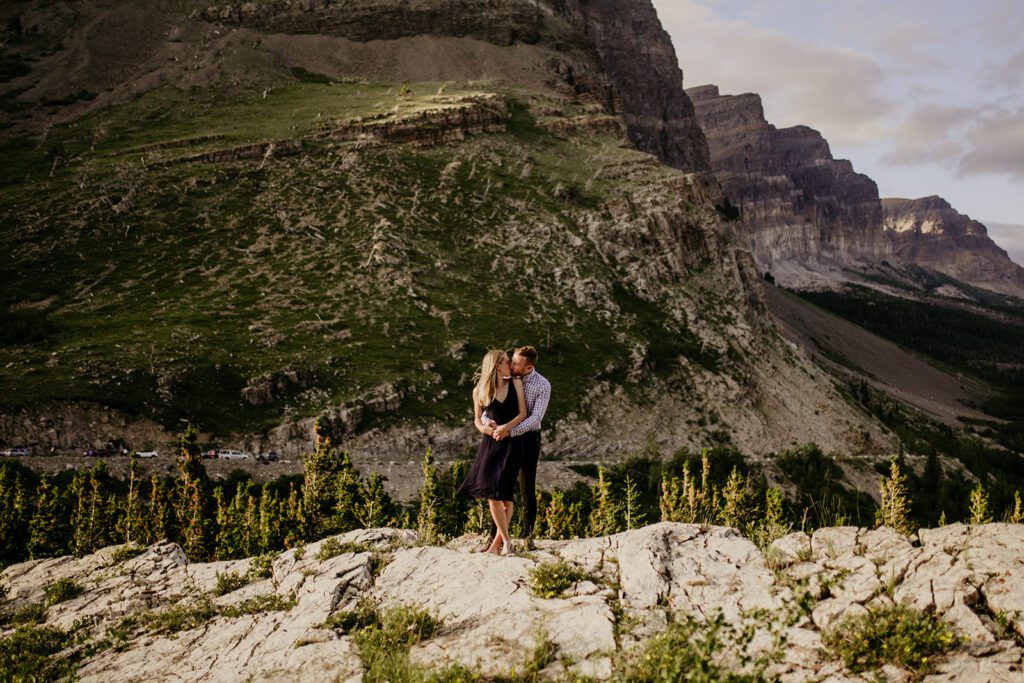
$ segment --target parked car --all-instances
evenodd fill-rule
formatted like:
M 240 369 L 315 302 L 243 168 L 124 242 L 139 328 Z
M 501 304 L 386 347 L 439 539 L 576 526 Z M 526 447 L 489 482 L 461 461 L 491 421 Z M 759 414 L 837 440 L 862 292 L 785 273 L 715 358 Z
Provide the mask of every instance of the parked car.
M 158 457 L 158 451 L 154 450 L 150 450 L 146 451 L 138 451 L 135 455 L 140 458 L 153 458 Z
M 241 451 L 230 449 L 222 449 L 217 452 L 218 458 L 223 459 L 250 459 L 250 454 Z
M 27 457 L 31 455 L 29 448 L 19 447 L 11 448 L 0 451 L 0 455 L 15 457 Z
M 270 452 L 258 454 L 255 459 L 262 462 L 275 462 L 279 460 L 279 454 L 275 451 L 270 451 Z

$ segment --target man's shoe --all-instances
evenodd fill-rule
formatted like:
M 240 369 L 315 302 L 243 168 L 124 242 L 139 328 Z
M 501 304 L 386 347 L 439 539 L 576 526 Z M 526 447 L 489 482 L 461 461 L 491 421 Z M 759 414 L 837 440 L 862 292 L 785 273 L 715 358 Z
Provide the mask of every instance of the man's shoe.
M 524 541 L 524 546 L 526 550 L 531 551 L 536 550 L 536 546 L 532 537 L 527 537 Z

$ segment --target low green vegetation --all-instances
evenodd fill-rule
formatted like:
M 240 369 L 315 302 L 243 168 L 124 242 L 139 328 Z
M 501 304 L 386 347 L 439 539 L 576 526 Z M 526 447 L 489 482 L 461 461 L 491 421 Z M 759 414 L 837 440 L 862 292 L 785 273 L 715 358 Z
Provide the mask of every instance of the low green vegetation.
M 905 669 L 917 680 L 932 669 L 935 657 L 949 651 L 960 642 L 951 627 L 933 614 L 898 605 L 871 610 L 869 614 L 845 618 L 830 629 L 823 638 L 825 647 L 855 673 L 872 671 L 886 664 L 894 664 Z
M 77 669 L 77 664 L 73 659 L 58 654 L 72 643 L 74 637 L 72 633 L 56 627 L 22 625 L 0 639 L 0 680 L 13 682 L 30 681 L 41 683 L 53 681 L 73 680 Z
M 43 603 L 30 603 L 14 613 L 11 617 L 10 622 L 16 625 L 30 625 L 41 624 L 46 620 L 47 606 Z
M 174 634 L 179 632 L 196 628 L 203 625 L 218 614 L 217 607 L 209 596 L 204 595 L 194 602 L 183 602 L 164 609 L 147 612 L 140 617 L 140 624 L 149 632 L 155 634 Z
M 83 592 L 83 588 L 71 578 L 62 578 L 45 588 L 44 593 L 47 605 L 51 606 L 75 598 Z
M 422 666 L 413 664 L 409 658 L 409 651 L 411 647 L 433 636 L 441 623 L 427 611 L 414 606 L 395 606 L 381 610 L 369 600 L 361 600 L 354 610 L 335 613 L 329 617 L 323 626 L 352 637 L 359 651 L 364 667 L 363 680 L 372 682 L 446 680 L 475 680 L 475 677 L 465 678 L 450 678 L 451 672 L 433 672 Z
M 231 572 L 216 572 L 216 585 L 214 591 L 214 595 L 221 596 L 233 592 L 251 583 L 248 574 L 241 574 L 232 570 Z
M 124 544 L 115 550 L 111 557 L 112 564 L 119 564 L 139 556 L 145 552 L 147 548 L 146 546 L 130 544 Z
M 223 616 L 234 617 L 259 614 L 272 611 L 290 611 L 297 603 L 294 597 L 287 598 L 275 593 L 268 593 L 250 597 L 236 604 L 219 608 L 218 613 Z
M 653 683 L 716 683 L 720 681 L 751 683 L 767 680 L 767 668 L 782 658 L 785 642 L 782 631 L 788 620 L 766 610 L 746 613 L 736 625 L 725 619 L 721 612 L 715 612 L 702 619 L 686 614 L 678 614 L 663 632 L 649 639 L 634 650 L 621 653 L 617 658 L 613 679 L 619 681 L 643 681 Z M 755 644 L 754 639 L 759 636 L 768 636 L 768 641 Z
M 374 552 L 375 548 L 373 546 L 363 543 L 342 543 L 336 538 L 326 538 L 321 544 L 316 558 L 322 561 L 327 560 L 342 554 L 351 553 L 357 553 Z
M 531 568 L 529 582 L 530 589 L 535 596 L 546 599 L 556 598 L 561 596 L 563 592 L 576 583 L 588 578 L 587 574 L 577 567 L 564 560 L 558 560 L 553 562 L 543 562 Z

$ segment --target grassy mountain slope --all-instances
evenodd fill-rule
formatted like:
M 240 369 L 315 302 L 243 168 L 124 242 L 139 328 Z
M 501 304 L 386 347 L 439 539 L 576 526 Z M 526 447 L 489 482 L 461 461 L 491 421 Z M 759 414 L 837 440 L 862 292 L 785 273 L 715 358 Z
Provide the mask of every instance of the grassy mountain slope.
M 174 2 L 160 5 L 161 38 L 136 37 L 147 47 L 132 81 L 90 56 L 97 89 L 61 105 L 37 99 L 59 75 L 78 89 L 66 52 L 96 47 L 82 36 L 138 21 L 136 4 L 111 2 L 73 11 L 97 14 L 53 24 L 14 42 L 32 68 L 10 79 L 7 91 L 13 98 L 0 151 L 9 162 L 0 173 L 1 313 L 5 322 L 0 342 L 0 421 L 4 440 L 70 448 L 101 437 L 106 426 L 47 422 L 56 405 L 106 406 L 124 416 L 128 436 L 139 421 L 154 420 L 172 433 L 186 418 L 225 440 L 258 439 L 277 447 L 306 443 L 311 417 L 322 414 L 356 447 L 418 447 L 441 434 L 441 445 L 456 451 L 473 438 L 466 430 L 471 374 L 487 346 L 533 343 L 541 350 L 543 371 L 557 387 L 549 416 L 554 451 L 595 454 L 625 453 L 652 438 L 670 447 L 726 441 L 757 452 L 815 439 L 829 449 L 885 449 L 881 431 L 767 325 L 749 258 L 734 248 L 714 207 L 721 194 L 708 179 L 670 169 L 625 144 L 621 119 L 578 85 L 596 72 L 578 38 L 548 18 L 535 43 L 501 45 L 463 34 L 436 39 L 478 47 L 484 64 L 506 64 L 496 80 L 379 80 L 348 75 L 328 57 L 339 45 L 358 53 L 351 40 L 324 35 L 324 46 L 290 57 L 279 35 L 189 18 Z M 406 61 L 378 68 L 394 76 L 417 71 L 407 60 L 435 38 L 410 34 L 386 48 Z M 51 31 L 62 36 L 48 57 L 41 51 Z M 574 82 L 551 80 L 571 63 Z M 538 72 L 558 47 L 563 61 Z M 45 3 L 24 3 L 38 14 Z

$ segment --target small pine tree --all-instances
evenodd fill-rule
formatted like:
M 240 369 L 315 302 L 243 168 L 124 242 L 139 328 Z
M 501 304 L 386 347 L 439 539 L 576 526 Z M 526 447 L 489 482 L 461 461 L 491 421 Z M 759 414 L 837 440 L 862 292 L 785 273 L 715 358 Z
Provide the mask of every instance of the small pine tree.
M 417 528 L 422 542 L 427 543 L 437 542 L 439 533 L 437 522 L 438 502 L 437 479 L 437 472 L 431 450 L 428 446 L 422 464 L 422 469 L 424 480 L 419 497 L 419 509 L 417 517 Z
M 130 455 L 128 474 L 128 489 L 124 506 L 124 516 L 122 524 L 117 527 L 121 542 L 126 544 L 143 542 L 145 536 L 144 527 L 144 517 L 139 488 L 138 466 L 138 459 L 134 451 Z
M 987 524 L 993 521 L 991 516 L 989 498 L 981 482 L 979 482 L 970 494 L 970 524 L 976 525 L 981 524 Z
M 592 489 L 592 495 L 593 505 L 589 519 L 588 532 L 589 536 L 604 536 L 614 534 L 621 530 L 621 507 L 614 497 L 610 483 L 605 477 L 603 467 L 598 467 L 598 481 Z
M 146 543 L 151 544 L 166 539 L 174 538 L 173 512 L 166 489 L 159 475 L 152 473 L 150 480 L 150 490 L 147 522 L 146 527 Z
M 659 500 L 659 506 L 662 522 L 684 522 L 685 498 L 685 491 L 680 479 L 676 477 L 671 477 L 663 473 L 661 485 L 661 494 Z
M 1014 506 L 1012 511 L 1008 516 L 1008 523 L 1019 524 L 1024 522 L 1024 506 L 1022 506 L 1022 499 L 1020 491 L 1014 491 Z
M 14 467 L 4 463 L 0 465 L 0 566 L 20 562 L 27 558 L 25 543 L 32 514 L 25 488 L 26 484 L 24 475 Z
M 27 548 L 30 557 L 34 559 L 60 556 L 67 552 L 70 540 L 68 525 L 63 521 L 67 518 L 65 508 L 62 502 L 60 491 L 51 485 L 49 475 L 43 473 L 36 491 L 36 501 L 34 513 L 29 524 L 29 537 Z
M 284 540 L 282 528 L 282 521 L 283 513 L 280 502 L 275 491 L 268 484 L 264 484 L 261 492 L 259 504 L 259 554 L 266 553 L 282 547 Z
M 186 556 L 193 561 L 207 560 L 215 549 L 216 530 L 211 521 L 215 521 L 215 511 L 210 482 L 201 458 L 198 442 L 198 432 L 192 425 L 188 425 L 181 437 L 178 464 L 180 475 L 178 482 L 175 510 L 181 533 L 181 543 Z
M 338 503 L 339 486 L 344 497 L 353 492 L 352 466 L 347 454 L 339 451 L 333 447 L 329 428 L 325 422 L 318 418 L 314 423 L 314 452 L 304 457 L 303 505 L 308 533 L 312 538 L 319 538 L 335 532 L 337 528 L 352 528 L 352 511 L 348 499 Z
M 341 452 L 337 460 L 337 468 L 333 475 L 334 484 L 333 504 L 334 508 L 331 516 L 329 533 L 337 534 L 360 528 L 360 524 L 357 514 L 357 509 L 361 503 L 362 492 L 359 473 L 355 469 L 347 452 Z
M 358 503 L 355 507 L 354 514 L 359 527 L 367 529 L 385 527 L 395 524 L 396 507 L 384 486 L 384 480 L 378 473 L 369 477 L 361 479 L 360 485 L 361 489 Z
M 876 523 L 880 526 L 887 526 L 905 535 L 909 535 L 914 532 L 914 528 L 909 519 L 910 502 L 907 496 L 906 481 L 906 476 L 902 474 L 898 460 L 894 457 L 891 462 L 889 479 L 880 481 L 881 504 L 876 514 Z
M 776 540 L 788 534 L 792 529 L 792 524 L 786 522 L 783 507 L 784 498 L 782 492 L 773 488 L 766 488 L 765 493 L 765 503 L 763 517 L 752 525 L 750 536 L 758 547 L 764 549 Z
M 299 493 L 294 486 L 289 484 L 289 495 L 285 503 L 284 542 L 285 547 L 292 548 L 303 542 L 307 537 L 307 519 L 304 507 L 304 498 Z
M 758 515 L 757 505 L 746 478 L 734 467 L 722 493 L 724 503 L 720 516 L 721 521 L 724 525 L 734 527 L 744 533 L 748 532 L 752 524 Z
M 627 474 L 625 481 L 625 500 L 623 509 L 625 529 L 633 529 L 643 526 L 645 514 L 641 509 L 639 498 L 639 490 L 634 480 Z
M 573 524 L 568 506 L 566 505 L 563 491 L 556 490 L 551 493 L 550 500 L 544 510 L 544 519 L 545 537 L 551 539 L 567 539 L 572 537 L 572 530 Z

